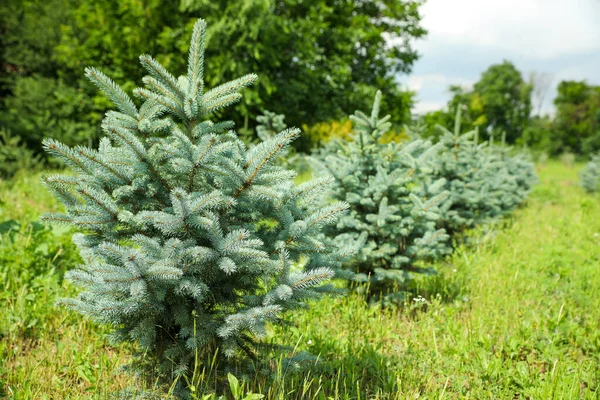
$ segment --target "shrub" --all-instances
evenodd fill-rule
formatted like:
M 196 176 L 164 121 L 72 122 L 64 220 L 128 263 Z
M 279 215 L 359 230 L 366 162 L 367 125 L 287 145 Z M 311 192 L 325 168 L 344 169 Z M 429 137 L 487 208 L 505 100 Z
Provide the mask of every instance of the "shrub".
M 317 157 L 322 170 L 334 179 L 333 199 L 347 202 L 350 206 L 350 213 L 342 217 L 337 224 L 329 227 L 328 231 L 344 244 L 361 243 L 360 249 L 356 257 L 349 263 L 349 267 L 359 274 L 359 279 L 369 282 L 372 293 L 385 292 L 384 301 L 393 300 L 399 295 L 392 290 L 394 286 L 401 286 L 411 279 L 413 273 L 434 272 L 431 268 L 423 267 L 423 262 L 432 260 L 448 252 L 449 248 L 446 243 L 448 236 L 443 229 L 435 229 L 440 216 L 439 208 L 449 194 L 442 190 L 443 180 L 432 182 L 429 175 L 430 164 L 438 149 L 428 141 L 419 140 L 403 143 L 382 143 L 381 139 L 390 127 L 389 116 L 378 118 L 381 93 L 377 93 L 370 117 L 358 110 L 351 118 L 355 126 L 349 141 L 335 140 L 325 147 Z
M 304 147 L 311 149 L 317 148 L 325 145 L 330 141 L 335 139 L 342 140 L 350 140 L 352 129 L 352 122 L 349 120 L 344 120 L 342 121 L 337 121 L 321 122 L 311 126 L 305 125 L 302 126 L 303 133 L 303 137 L 302 141 L 307 143 Z
M 194 355 L 210 356 L 217 348 L 231 360 L 259 356 L 256 340 L 266 335 L 266 323 L 277 320 L 283 311 L 304 306 L 306 301 L 336 290 L 324 281 L 345 274 L 340 270 L 342 254 L 338 246 L 321 234 L 322 227 L 334 222 L 348 207 L 340 201 L 323 207 L 315 205 L 329 182 L 322 179 L 297 186 L 293 184 L 294 173 L 272 163 L 298 135 L 299 129 L 287 129 L 248 150 L 232 129 L 232 123 L 206 121 L 206 116 L 241 99 L 238 91 L 256 81 L 256 75 L 248 75 L 206 91 L 202 83 L 206 24 L 201 19 L 195 25 L 191 42 L 187 75 L 176 78 L 148 55 L 140 56 L 141 63 L 150 75 L 143 79 L 146 87 L 133 90 L 143 104 L 138 108 L 125 92 L 100 71 L 88 67 L 87 77 L 109 96 L 119 110 L 107 112 L 102 124 L 105 135 L 98 148 L 69 147 L 50 139 L 44 141 L 45 150 L 65 161 L 76 172 L 76 176 L 52 175 L 44 177 L 45 183 L 66 206 L 68 212 L 45 215 L 47 221 L 71 224 L 85 232 L 74 237 L 86 262 L 68 274 L 68 278 L 86 289 L 77 298 L 61 300 L 63 304 L 97 320 L 118 327 L 113 336 L 116 340 L 135 341 L 155 361 L 166 380 L 184 378 L 194 369 Z
M 11 134 L 7 129 L 0 129 L 0 178 L 12 178 L 19 170 L 26 170 L 31 172 L 39 167 L 40 161 L 40 157 L 35 155 L 31 150 L 27 149 L 25 145 L 22 144 L 20 138 Z

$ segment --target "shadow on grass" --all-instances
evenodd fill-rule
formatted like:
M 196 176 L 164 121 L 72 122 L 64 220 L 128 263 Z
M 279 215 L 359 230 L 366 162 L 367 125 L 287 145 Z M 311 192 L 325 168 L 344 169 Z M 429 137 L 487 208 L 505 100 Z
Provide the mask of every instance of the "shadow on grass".
M 382 354 L 381 349 L 382 343 L 362 343 L 358 346 L 340 350 L 339 346 L 330 338 L 314 339 L 310 350 L 321 355 L 317 361 L 305 363 L 301 369 L 280 369 L 274 374 L 255 377 L 248 385 L 248 392 L 263 393 L 266 399 L 288 399 L 292 400 L 315 399 L 363 399 L 372 398 L 383 393 L 398 393 L 398 371 L 401 365 L 401 359 Z M 286 363 L 278 363 L 279 368 Z

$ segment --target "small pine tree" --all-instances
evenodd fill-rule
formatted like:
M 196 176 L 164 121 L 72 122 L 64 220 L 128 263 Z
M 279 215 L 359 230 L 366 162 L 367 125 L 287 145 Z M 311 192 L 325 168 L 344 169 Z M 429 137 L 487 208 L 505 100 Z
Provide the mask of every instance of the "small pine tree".
M 592 156 L 590 161 L 586 165 L 580 174 L 581 182 L 582 187 L 589 193 L 594 193 L 600 191 L 600 153 L 599 153 Z
M 452 235 L 491 221 L 511 211 L 524 201 L 537 179 L 533 164 L 524 152 L 513 155 L 513 151 L 505 146 L 503 134 L 501 146 L 494 146 L 492 136 L 488 144 L 479 142 L 477 128 L 461 135 L 461 108 L 457 107 L 454 132 L 440 126 L 435 127 L 442 133 L 439 137 L 440 153 L 436 161 L 435 176 L 446 180 L 445 188 L 450 194 L 450 199 L 443 211 L 443 217 L 438 224 Z
M 256 128 L 256 132 L 259 139 L 263 141 L 267 140 L 278 133 L 287 128 L 287 126 L 284 121 L 285 116 L 281 114 L 276 114 L 276 113 L 265 110 L 262 115 L 257 117 L 257 122 L 259 123 Z
M 449 194 L 441 189 L 445 180 L 431 181 L 429 174 L 430 159 L 435 158 L 437 147 L 425 140 L 416 140 L 405 143 L 381 143 L 380 138 L 390 129 L 389 116 L 379 118 L 381 94 L 378 91 L 370 117 L 358 110 L 351 118 L 355 126 L 350 141 L 332 140 L 316 158 L 323 171 L 334 178 L 333 199 L 347 202 L 350 206 L 350 213 L 342 217 L 337 224 L 329 227 L 328 231 L 344 244 L 359 243 L 360 249 L 356 257 L 349 263 L 349 267 L 358 273 L 358 278 L 364 281 L 369 280 L 371 292 L 375 294 L 388 291 L 383 300 L 393 300 L 399 293 L 389 290 L 395 286 L 404 286 L 412 277 L 413 273 L 433 272 L 432 268 L 423 268 L 422 262 L 434 259 L 450 251 L 446 243 L 448 236 L 443 229 L 436 229 L 436 224 L 440 216 L 439 209 Z
M 319 197 L 328 185 L 328 180 L 322 179 L 296 186 L 292 181 L 296 174 L 272 163 L 299 134 L 299 129 L 286 129 L 248 150 L 232 129 L 232 122 L 210 122 L 208 115 L 240 100 L 239 91 L 256 80 L 256 75 L 248 75 L 209 90 L 204 87 L 203 77 L 206 24 L 201 20 L 194 24 L 187 75 L 176 78 L 150 56 L 142 55 L 139 60 L 149 74 L 143 80 L 145 87 L 133 90 L 142 103 L 139 108 L 123 90 L 99 70 L 92 68 L 86 70 L 87 77 L 108 95 L 119 110 L 107 112 L 102 124 L 105 135 L 98 148 L 68 147 L 52 139 L 44 140 L 45 149 L 65 162 L 77 175 L 51 175 L 43 177 L 45 184 L 65 205 L 67 213 L 52 213 L 44 217 L 46 221 L 70 224 L 83 231 L 74 238 L 85 262 L 66 276 L 85 290 L 76 298 L 62 300 L 63 304 L 97 320 L 117 327 L 114 339 L 137 342 L 156 362 L 169 379 L 190 373 L 196 351 L 205 356 L 218 348 L 228 357 L 247 357 L 256 354 L 255 341 L 266 335 L 265 324 L 277 320 L 283 311 L 303 306 L 306 301 L 336 290 L 325 281 L 344 274 L 340 269 L 344 253 L 321 233 L 323 227 L 336 221 L 348 206 L 341 201 L 318 207 Z
M 534 165 L 529 156 L 522 153 L 512 154 L 513 150 L 505 145 L 505 133 L 502 133 L 500 146 L 495 146 L 492 135 L 487 152 L 488 166 L 487 171 L 487 179 L 490 184 L 489 202 L 491 206 L 490 213 L 492 217 L 498 217 L 506 214 L 512 211 L 524 202 L 530 192 L 532 187 L 537 181 Z
M 461 134 L 461 108 L 457 107 L 454 132 L 440 126 L 435 127 L 442 132 L 438 140 L 441 148 L 436 164 L 435 175 L 446 180 L 445 188 L 450 194 L 450 201 L 446 204 L 440 226 L 444 227 L 450 234 L 459 233 L 503 215 L 512 210 L 522 202 L 529 192 L 536 179 L 533 165 L 526 155 L 521 153 L 513 156 L 503 143 L 500 147 L 494 146 L 492 139 L 487 148 L 485 144 L 478 144 L 478 129 Z
M 436 160 L 435 175 L 445 180 L 445 188 L 450 194 L 450 200 L 446 204 L 439 225 L 445 229 L 450 234 L 454 235 L 483 222 L 488 218 L 489 202 L 489 185 L 487 181 L 488 177 L 484 173 L 488 164 L 485 159 L 484 146 L 477 143 L 478 133 L 476 129 L 463 134 L 460 133 L 461 119 L 461 111 L 458 107 L 453 132 L 441 126 L 435 126 L 441 133 L 439 138 L 440 152 Z

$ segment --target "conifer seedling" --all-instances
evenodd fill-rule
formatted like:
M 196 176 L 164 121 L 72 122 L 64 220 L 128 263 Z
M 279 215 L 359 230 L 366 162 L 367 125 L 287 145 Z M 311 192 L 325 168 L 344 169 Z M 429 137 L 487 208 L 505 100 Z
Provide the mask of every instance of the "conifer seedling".
M 444 180 L 432 181 L 430 166 L 438 150 L 431 142 L 419 139 L 400 143 L 382 143 L 381 138 L 391 127 L 389 116 L 379 117 L 381 93 L 377 92 L 371 115 L 358 111 L 350 117 L 354 124 L 354 129 L 349 141 L 335 140 L 330 142 L 316 159 L 324 172 L 333 178 L 334 184 L 331 196 L 335 200 L 348 202 L 351 211 L 328 229 L 338 242 L 347 245 L 354 243 L 360 249 L 348 266 L 360 280 L 368 282 L 373 299 L 379 299 L 382 293 L 384 301 L 403 301 L 403 294 L 393 287 L 405 287 L 415 274 L 435 272 L 427 263 L 447 253 L 450 249 L 447 243 L 448 236 L 443 229 L 437 229 L 436 224 L 441 216 L 440 211 L 449 194 L 443 190 Z
M 75 174 L 44 176 L 45 185 L 65 204 L 66 212 L 46 214 L 45 221 L 74 225 L 80 232 L 74 237 L 85 262 L 66 277 L 84 289 L 78 297 L 62 300 L 62 304 L 115 328 L 113 339 L 137 343 L 159 367 L 167 379 L 189 375 L 196 354 L 207 355 L 218 349 L 231 360 L 260 356 L 255 343 L 266 335 L 266 323 L 278 321 L 283 311 L 305 306 L 307 301 L 336 290 L 328 280 L 345 274 L 340 268 L 348 250 L 342 249 L 320 232 L 325 226 L 336 222 L 348 207 L 343 201 L 320 206 L 319 198 L 330 182 L 326 178 L 298 185 L 293 184 L 295 173 L 282 168 L 273 162 L 299 134 L 298 128 L 287 129 L 248 149 L 235 133 L 231 122 L 211 122 L 209 114 L 240 101 L 240 90 L 256 82 L 257 76 L 250 74 L 208 90 L 203 83 L 206 23 L 200 19 L 194 26 L 186 76 L 175 77 L 149 55 L 142 55 L 139 60 L 148 73 L 143 79 L 144 86 L 133 90 L 137 103 L 106 75 L 94 67 L 86 69 L 86 76 L 111 99 L 117 110 L 107 112 L 102 123 L 104 137 L 97 148 L 68 147 L 52 139 L 43 141 L 46 151 L 64 161 Z
M 600 188 L 600 153 L 593 155 L 580 174 L 582 187 L 589 193 L 599 192 Z

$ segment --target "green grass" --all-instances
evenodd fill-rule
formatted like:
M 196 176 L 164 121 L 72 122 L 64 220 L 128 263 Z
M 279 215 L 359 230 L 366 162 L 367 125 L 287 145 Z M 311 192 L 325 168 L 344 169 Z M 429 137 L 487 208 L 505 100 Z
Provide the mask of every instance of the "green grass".
M 419 282 L 421 297 L 395 310 L 370 307 L 359 294 L 316 302 L 310 310 L 288 315 L 293 328 L 273 328 L 272 335 L 282 342 L 319 356 L 320 362 L 303 373 L 280 373 L 274 382 L 261 377 L 245 382 L 245 390 L 279 399 L 459 399 L 595 399 L 600 397 L 600 198 L 584 194 L 578 186 L 577 170 L 551 162 L 539 172 L 541 181 L 525 207 L 480 236 L 477 245 L 459 249 L 453 256 L 436 266 L 441 275 Z M 74 294 L 74 288 L 62 280 L 63 271 L 77 263 L 77 255 L 65 232 L 29 225 L 42 211 L 59 208 L 57 203 L 39 186 L 39 176 L 22 176 L 13 183 L 0 183 L 0 222 L 11 219 L 20 221 L 12 232 L 0 235 L 0 273 L 3 287 L 0 296 L 0 395 L 21 399 L 60 399 L 107 398 L 110 393 L 137 383 L 118 370 L 128 359 L 129 347 L 109 347 L 104 338 L 107 329 L 96 326 L 80 316 L 54 306 L 55 299 Z

